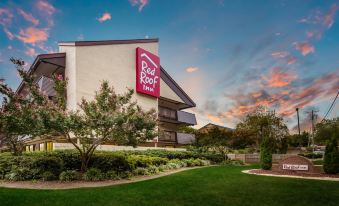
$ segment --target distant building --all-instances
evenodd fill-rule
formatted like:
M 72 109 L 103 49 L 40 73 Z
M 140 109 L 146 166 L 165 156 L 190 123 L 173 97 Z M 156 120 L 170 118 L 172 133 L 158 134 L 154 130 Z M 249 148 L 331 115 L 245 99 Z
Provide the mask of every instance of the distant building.
M 197 130 L 202 133 L 206 133 L 211 130 L 217 128 L 219 128 L 221 130 L 234 130 L 234 129 L 219 125 L 213 124 L 214 123 L 209 123 L 199 129 Z

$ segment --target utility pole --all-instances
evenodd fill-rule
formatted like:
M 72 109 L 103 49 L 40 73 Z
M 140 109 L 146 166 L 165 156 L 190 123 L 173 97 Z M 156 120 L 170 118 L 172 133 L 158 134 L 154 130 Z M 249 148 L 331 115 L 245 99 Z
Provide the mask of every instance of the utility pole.
M 296 108 L 297 115 L 298 127 L 298 133 L 300 137 L 300 127 L 299 114 L 299 108 Z
M 311 113 L 311 135 L 309 140 L 309 144 L 308 145 L 313 147 L 313 153 L 314 151 L 314 138 L 315 126 L 315 122 L 314 122 L 316 118 L 317 114 L 316 116 L 316 112 L 318 112 L 318 110 L 313 110 L 313 108 L 311 112 L 307 112 L 307 113 Z

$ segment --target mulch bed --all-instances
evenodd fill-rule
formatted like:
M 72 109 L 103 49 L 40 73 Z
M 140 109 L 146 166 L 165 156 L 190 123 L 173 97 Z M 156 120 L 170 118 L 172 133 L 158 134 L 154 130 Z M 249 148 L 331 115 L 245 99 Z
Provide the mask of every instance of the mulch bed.
M 291 171 L 274 171 L 268 170 L 256 169 L 252 169 L 254 170 L 250 170 L 249 173 L 254 174 L 265 174 L 274 175 L 291 176 L 309 177 L 317 177 L 322 178 L 320 177 L 331 178 L 339 178 L 339 174 L 334 175 L 330 174 L 320 173 L 307 173 Z

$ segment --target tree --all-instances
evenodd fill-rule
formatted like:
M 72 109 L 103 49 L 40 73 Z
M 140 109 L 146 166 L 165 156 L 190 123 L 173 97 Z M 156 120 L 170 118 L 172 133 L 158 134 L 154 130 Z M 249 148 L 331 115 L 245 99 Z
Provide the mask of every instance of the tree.
M 262 169 L 266 170 L 270 170 L 272 167 L 272 147 L 270 138 L 266 137 L 265 137 L 262 142 L 260 148 L 260 164 Z
M 16 66 L 17 70 L 25 85 L 27 89 L 32 95 L 27 96 L 23 96 L 19 94 L 14 91 L 7 85 L 3 82 L 0 82 L 0 92 L 4 97 L 0 114 L 0 138 L 1 144 L 6 145 L 14 155 L 20 155 L 24 148 L 24 141 L 26 137 L 33 138 L 39 135 L 39 129 L 43 125 L 38 116 L 35 112 L 36 109 L 47 101 L 41 94 L 40 96 L 39 90 L 37 86 L 34 82 L 34 77 L 25 72 L 23 67 L 24 61 L 17 59 L 11 58 L 11 62 Z
M 339 150 L 338 152 L 337 138 L 339 137 L 333 136 L 331 140 L 329 141 L 328 142 L 326 146 L 324 158 L 324 163 L 323 168 L 326 174 L 335 174 L 339 173 Z
M 288 145 L 292 147 L 306 147 L 308 146 L 308 142 L 310 134 L 309 133 L 304 131 L 303 133 L 299 135 L 300 134 L 296 134 L 290 135 L 288 137 Z
M 83 99 L 79 105 L 79 109 L 75 111 L 70 111 L 66 110 L 66 89 L 67 81 L 60 75 L 53 75 L 55 86 L 56 96 L 55 101 L 49 100 L 39 89 L 38 85 L 34 83 L 35 78 L 23 69 L 24 62 L 20 60 L 11 59 L 17 68 L 29 95 L 23 96 L 15 92 L 2 82 L 0 85 L 0 91 L 5 97 L 0 117 L 0 132 L 1 144 L 5 143 L 16 153 L 22 150 L 24 143 L 23 136 L 47 138 L 58 138 L 62 137 L 72 144 L 79 153 L 82 163 L 81 169 L 83 172 L 87 170 L 88 164 L 94 152 L 99 145 L 108 142 L 119 144 L 130 145 L 135 147 L 140 143 L 153 138 L 157 135 L 156 120 L 157 116 L 155 110 L 145 111 L 132 99 L 134 91 L 130 90 L 124 94 L 116 94 L 113 88 L 109 87 L 108 82 L 104 81 L 101 86 L 100 91 L 96 92 L 95 96 L 93 100 L 87 100 Z
M 331 140 L 331 139 L 335 134 L 339 134 L 339 117 L 328 120 L 324 120 L 316 125 L 315 132 L 315 142 L 318 144 L 326 144 L 327 141 Z M 336 141 L 339 141 L 339 138 L 338 137 L 334 137 L 338 140 Z
M 269 111 L 263 107 L 257 107 L 256 110 L 246 116 L 243 121 L 238 124 L 236 128 L 236 133 L 246 133 L 248 137 L 252 139 L 255 143 L 255 146 L 258 150 L 262 140 L 266 135 L 270 140 L 274 142 L 273 146 L 272 151 L 281 153 L 287 150 L 286 138 L 289 134 L 288 129 L 282 117 L 276 116 L 275 112 Z
M 238 149 L 253 148 L 254 145 L 255 147 L 255 142 L 253 138 L 252 137 L 252 133 L 247 130 L 241 129 L 236 129 L 233 134 L 233 136 L 231 142 L 231 148 L 234 149 Z
M 197 134 L 196 143 L 197 147 L 204 147 L 208 150 L 211 150 L 216 151 L 223 155 L 224 155 L 225 159 L 227 158 L 226 154 L 228 153 L 230 147 L 231 139 L 233 134 L 232 130 L 223 129 L 223 128 L 214 127 L 213 129 L 209 130 L 206 132 L 201 132 Z
M 87 100 L 83 99 L 79 106 L 80 110 L 76 111 L 65 111 L 51 107 L 41 112 L 45 118 L 46 126 L 46 133 L 56 136 L 64 136 L 75 148 L 79 152 L 82 164 L 81 169 L 82 172 L 86 171 L 90 160 L 94 152 L 99 145 L 105 143 L 110 142 L 118 144 L 129 145 L 135 147 L 140 143 L 153 138 L 157 135 L 156 124 L 156 114 L 154 109 L 146 112 L 141 109 L 136 102 L 131 101 L 134 90 L 129 90 L 124 94 L 116 94 L 113 88 L 108 86 L 108 82 L 104 81 L 101 86 L 100 91 L 96 92 L 95 96 L 93 100 Z M 62 85 L 67 85 L 61 80 L 56 80 L 56 87 L 60 87 L 58 92 L 59 98 L 58 104 L 60 108 L 64 101 L 61 94 L 65 94 Z

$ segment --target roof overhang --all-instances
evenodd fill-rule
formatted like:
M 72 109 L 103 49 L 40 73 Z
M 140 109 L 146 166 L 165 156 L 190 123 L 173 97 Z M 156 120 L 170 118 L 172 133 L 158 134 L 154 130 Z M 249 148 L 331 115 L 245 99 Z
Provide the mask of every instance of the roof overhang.
M 162 66 L 160 75 L 162 80 L 177 94 L 184 103 L 180 103 L 180 109 L 184 109 L 194 107 L 197 105 L 195 103 L 185 92 L 174 80 L 165 70 Z
M 29 74 L 34 74 L 35 78 L 39 78 L 41 76 L 51 77 L 54 73 L 58 72 L 58 70 L 66 68 L 65 67 L 65 62 L 66 54 L 64 53 L 52 53 L 50 54 L 42 54 L 38 55 L 32 64 L 28 71 Z M 24 83 L 22 82 L 21 82 L 16 92 L 20 93 L 24 87 Z
M 122 40 L 110 40 L 92 41 L 62 41 L 57 44 L 60 46 L 92 46 L 105 45 L 124 44 L 130 44 L 149 43 L 155 43 L 159 42 L 159 40 L 158 38 L 154 38 L 152 39 L 140 39 Z

